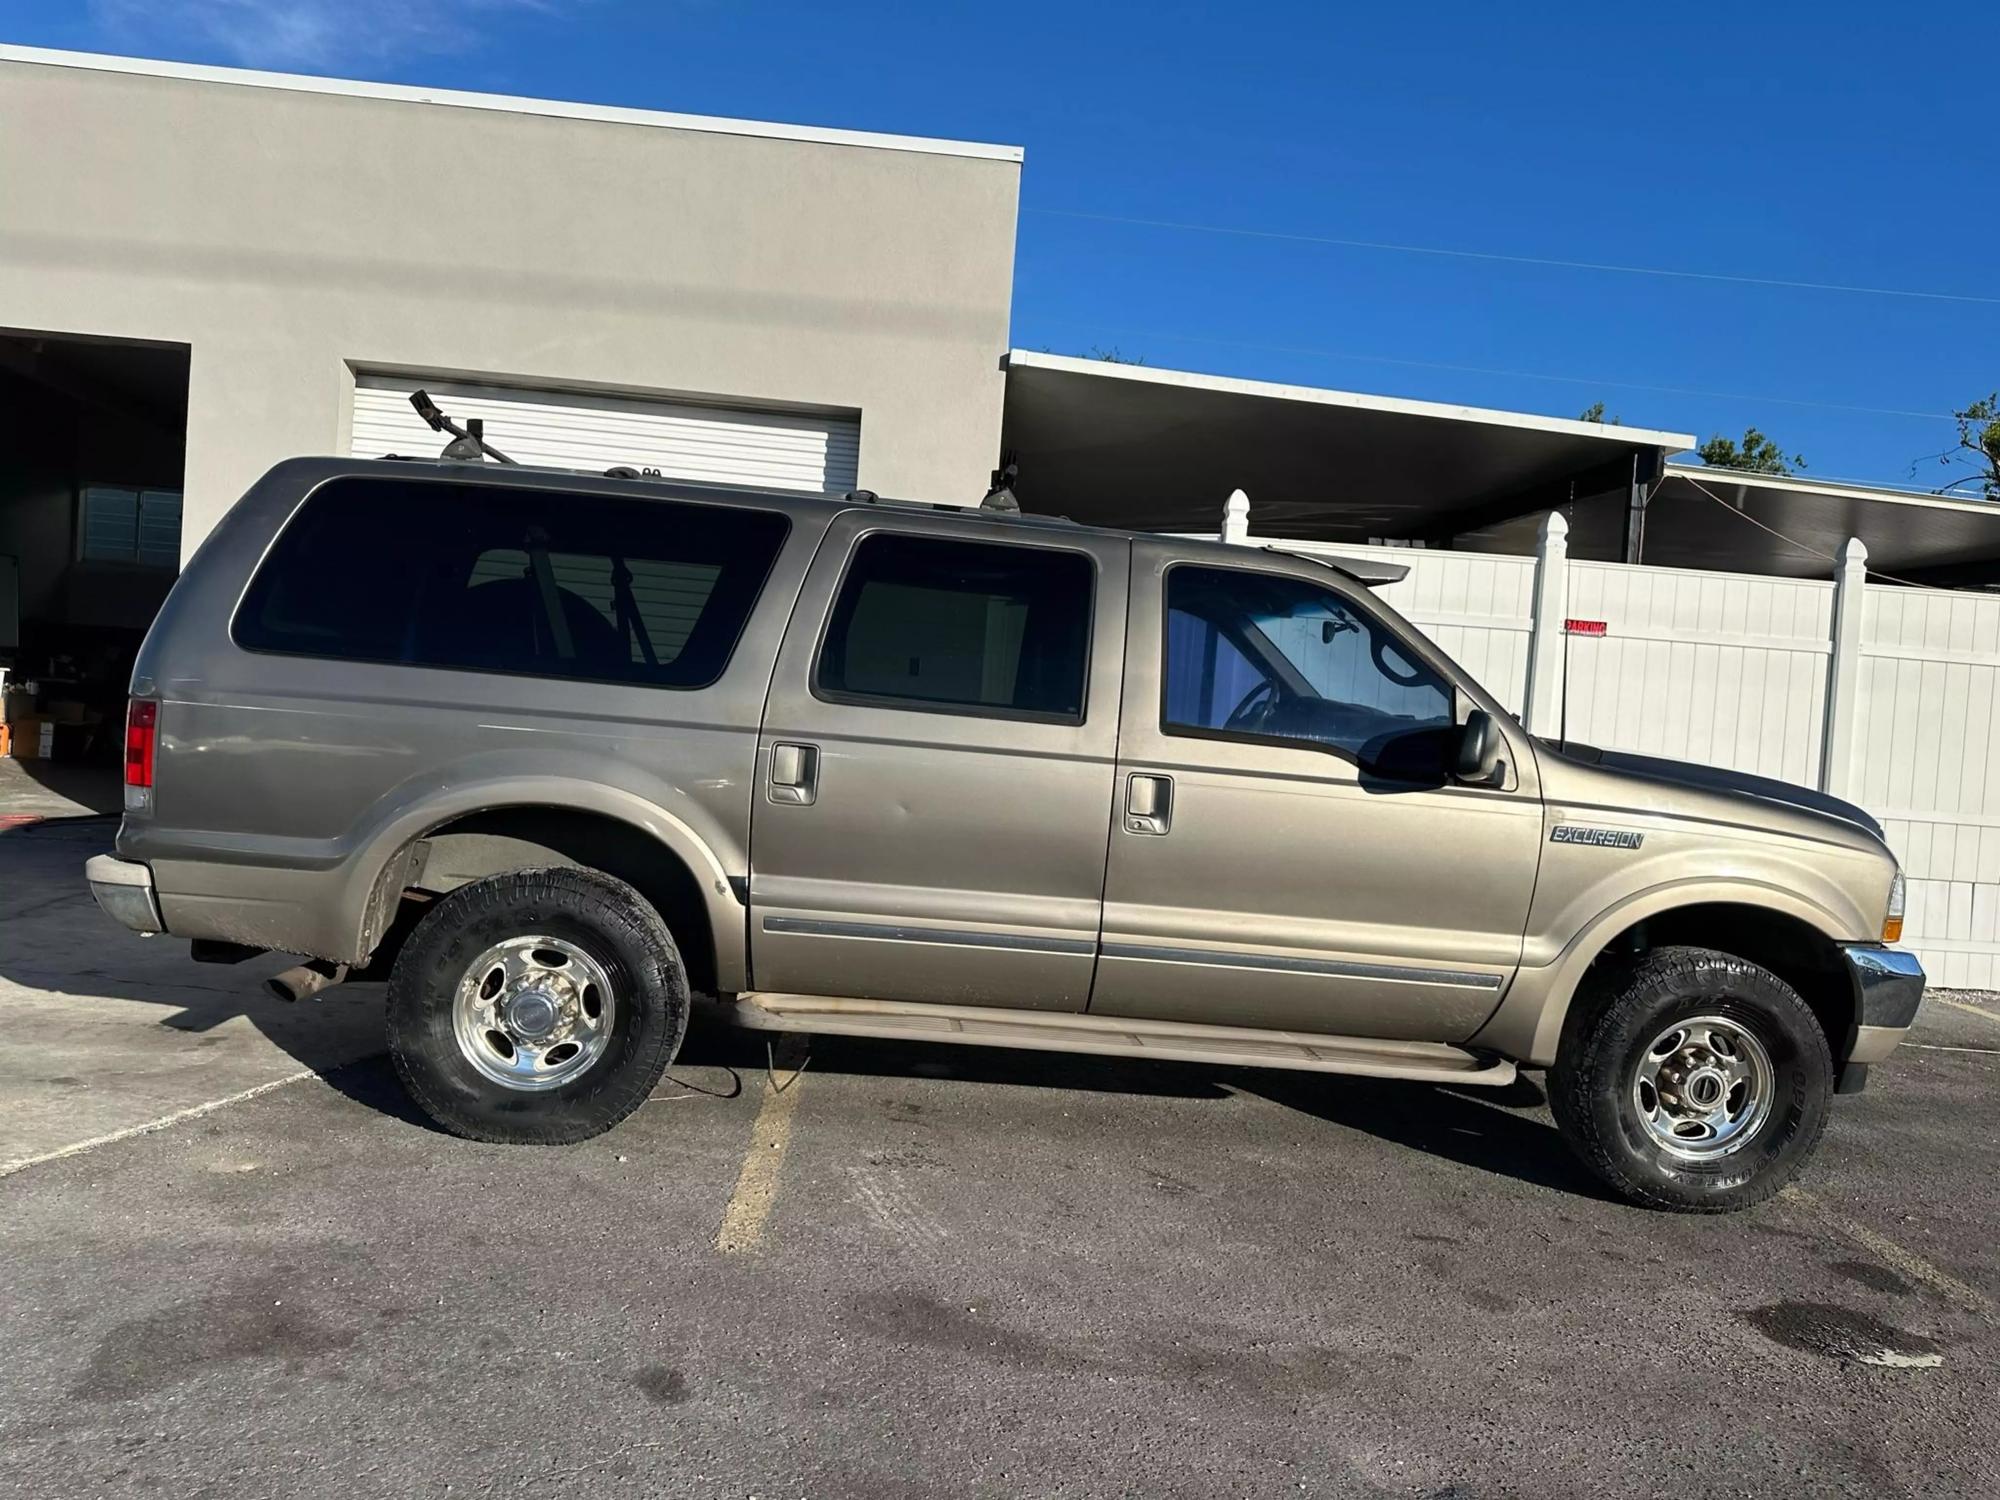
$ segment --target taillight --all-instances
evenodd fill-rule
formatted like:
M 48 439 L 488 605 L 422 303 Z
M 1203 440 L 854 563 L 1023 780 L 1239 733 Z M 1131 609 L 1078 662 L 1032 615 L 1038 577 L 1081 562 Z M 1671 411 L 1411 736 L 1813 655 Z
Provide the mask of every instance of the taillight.
M 152 700 L 133 698 L 129 704 L 125 738 L 124 805 L 127 811 L 149 811 L 151 807 L 158 731 L 159 704 Z

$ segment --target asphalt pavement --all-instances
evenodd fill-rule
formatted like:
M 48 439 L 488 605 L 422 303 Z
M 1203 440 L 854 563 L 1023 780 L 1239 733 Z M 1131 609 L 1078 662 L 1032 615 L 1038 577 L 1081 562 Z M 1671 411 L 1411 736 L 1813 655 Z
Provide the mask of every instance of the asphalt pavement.
M 1158 1496 L 1993 1495 L 2000 1492 L 1999 1009 L 1982 996 L 1939 996 L 1867 1094 L 1840 1100 L 1820 1156 L 1795 1188 L 1764 1208 L 1717 1219 L 1662 1216 L 1607 1200 L 1566 1154 L 1532 1077 L 1503 1093 L 1275 1073 L 822 1038 L 768 1066 L 761 1038 L 699 1033 L 654 1100 L 614 1134 L 569 1150 L 474 1146 L 427 1127 L 372 1050 L 381 992 L 356 985 L 302 1011 L 262 997 L 246 969 L 204 969 L 103 926 L 59 882 L 109 824 L 48 824 L 0 836 L 0 1285 L 0 1495 L 21 1495 Z M 68 1004 L 81 1016 L 44 1067 L 36 1043 Z M 229 1069 L 204 1075 L 198 1053 L 229 1052 Z

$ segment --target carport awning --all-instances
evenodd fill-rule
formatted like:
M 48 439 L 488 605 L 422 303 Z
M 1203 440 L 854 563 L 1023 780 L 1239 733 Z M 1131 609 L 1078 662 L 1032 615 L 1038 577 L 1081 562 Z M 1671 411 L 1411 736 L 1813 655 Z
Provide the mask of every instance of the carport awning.
M 1691 435 L 1015 351 L 1009 354 L 1003 447 L 1020 464 L 1015 489 L 1024 509 L 1093 524 L 1166 532 L 1214 532 L 1229 494 L 1240 487 L 1251 499 L 1250 528 L 1255 535 L 1332 541 L 1411 540 L 1466 549 L 1529 553 L 1542 512 L 1561 507 L 1570 519 L 1570 555 L 1599 561 L 1623 558 L 1633 475 L 1660 475 L 1648 507 L 1641 560 L 1650 565 L 1796 577 L 1828 577 L 1844 540 L 1861 538 L 1873 570 L 1929 584 L 2000 583 L 2000 504 L 1791 476 L 1763 476 L 1664 461 L 1694 445 Z
M 1814 481 L 1798 476 L 1761 476 L 1695 465 L 1668 465 L 1648 508 L 1642 561 L 1649 565 L 1805 578 L 1830 578 L 1843 543 L 1852 536 L 1866 544 L 1870 569 L 1925 584 L 1984 584 L 2000 579 L 2000 505 L 1918 492 Z M 1617 559 L 1626 524 L 1624 498 L 1606 495 L 1579 504 L 1569 511 L 1571 556 Z M 1533 549 L 1536 518 L 1526 516 L 1461 539 L 1460 546 L 1520 553 Z
M 1028 512 L 1064 515 L 1081 522 L 1157 531 L 1199 531 L 1216 529 L 1227 495 L 1240 487 L 1251 497 L 1251 527 L 1258 534 L 1359 542 L 1374 538 L 1440 539 L 1598 492 L 1628 493 L 1635 458 L 1651 473 L 1662 455 L 1691 447 L 1692 435 L 1189 373 L 1015 350 L 1009 354 L 1003 447 L 1020 465 L 1016 494 Z
M 1669 566 L 1705 567 L 1795 576 L 1827 576 L 1845 538 L 1857 537 L 1868 547 L 1870 568 L 1891 573 L 1921 573 L 1938 582 L 2000 560 L 2000 504 L 1920 493 L 1732 473 L 1694 466 L 1670 465 L 1649 510 L 1644 562 Z

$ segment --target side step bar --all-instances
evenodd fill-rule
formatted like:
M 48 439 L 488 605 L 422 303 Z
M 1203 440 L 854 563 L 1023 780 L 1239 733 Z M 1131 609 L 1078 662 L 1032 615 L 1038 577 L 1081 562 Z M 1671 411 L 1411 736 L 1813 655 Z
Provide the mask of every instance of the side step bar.
M 750 1029 L 862 1036 L 1344 1074 L 1501 1087 L 1515 1081 L 1515 1062 L 1438 1043 L 1371 1039 L 1080 1014 L 756 992 L 743 994 L 718 1008 L 723 1018 Z

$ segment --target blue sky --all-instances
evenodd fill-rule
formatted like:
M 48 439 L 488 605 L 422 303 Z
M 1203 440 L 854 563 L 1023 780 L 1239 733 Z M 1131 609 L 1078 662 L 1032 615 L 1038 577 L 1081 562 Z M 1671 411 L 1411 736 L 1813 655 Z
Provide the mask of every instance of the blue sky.
M 1025 145 L 1013 342 L 1071 353 L 1109 347 L 1158 365 L 1572 416 L 1597 399 L 1627 422 L 1703 434 L 1759 425 L 1823 476 L 1934 486 L 1949 476 L 1913 462 L 1950 444 L 1949 411 L 2000 385 L 2000 141 L 1990 125 L 2000 8 L 1989 4 L 1586 6 L 1094 3 L 989 5 L 676 0 L 11 0 L 0 23 L 6 41 Z M 1880 290 L 1840 291 L 1527 263 L 1537 259 Z

